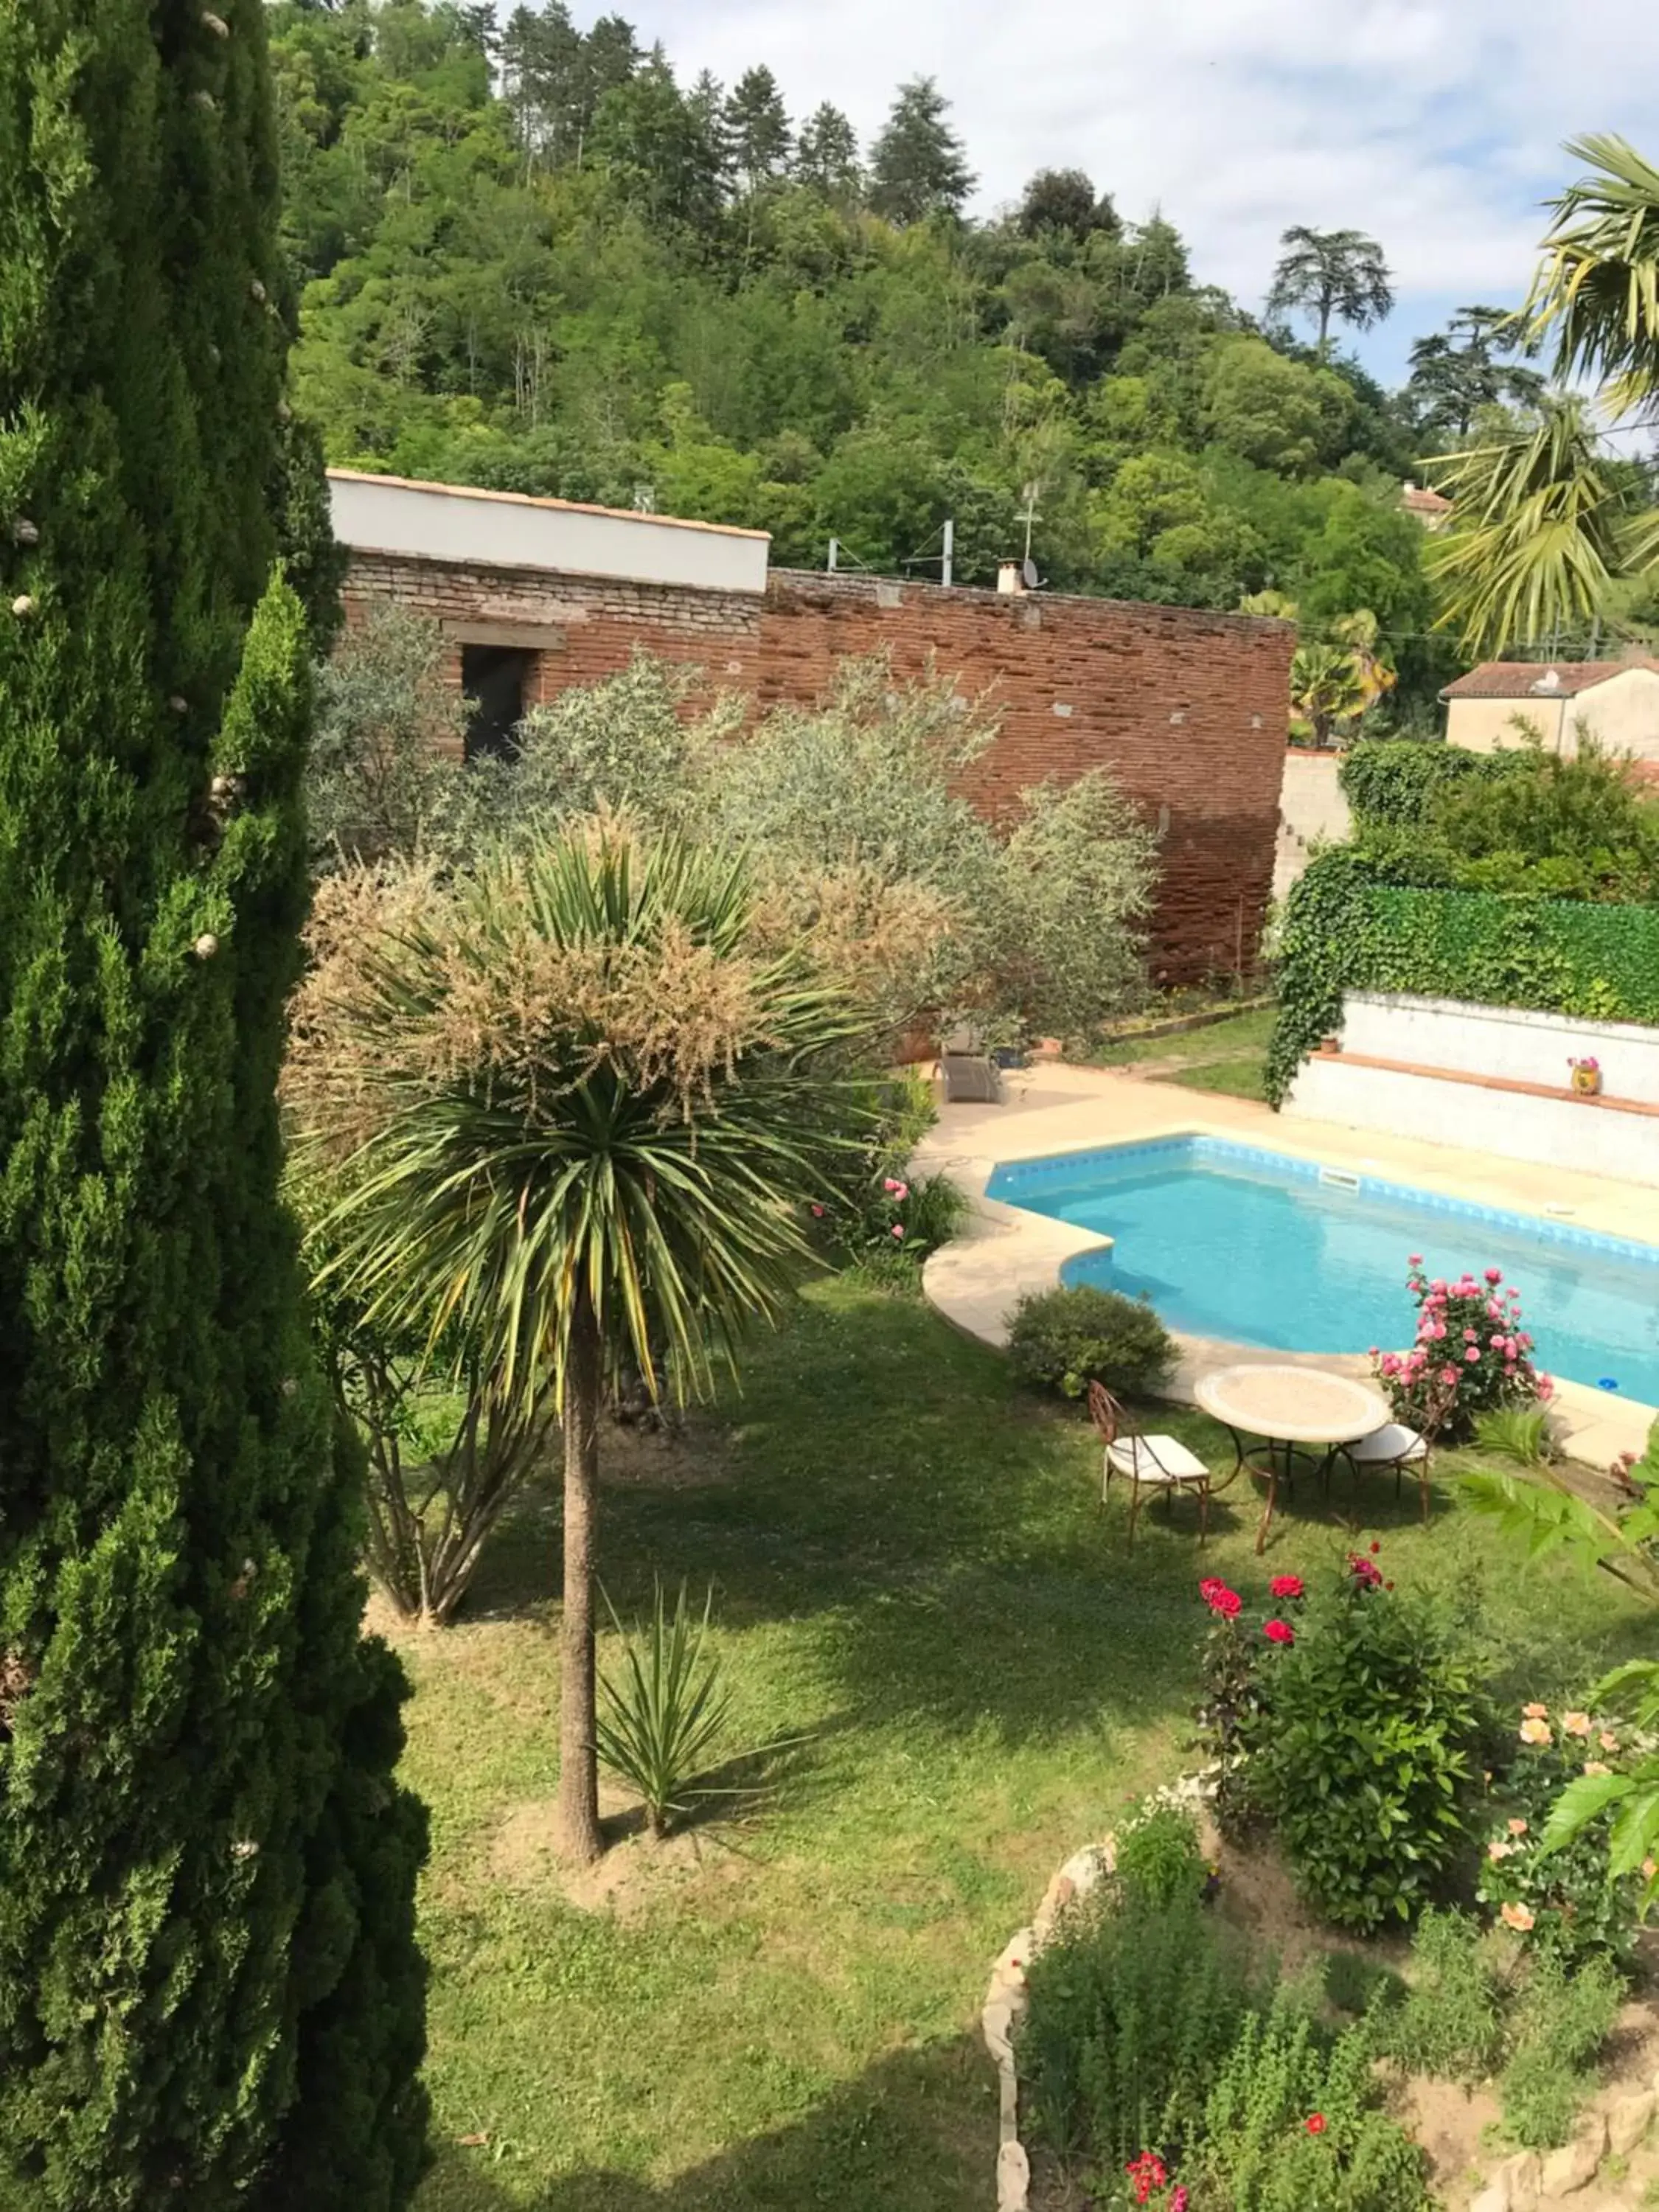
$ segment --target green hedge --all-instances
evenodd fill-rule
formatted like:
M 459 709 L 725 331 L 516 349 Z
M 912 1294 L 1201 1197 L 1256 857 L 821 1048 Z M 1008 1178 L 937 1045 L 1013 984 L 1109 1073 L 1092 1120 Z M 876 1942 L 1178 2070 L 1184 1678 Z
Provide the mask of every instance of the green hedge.
M 1345 991 L 1395 992 L 1659 1025 L 1659 907 L 1554 902 L 1459 891 L 1407 889 L 1379 879 L 1377 863 L 1354 847 L 1340 847 L 1316 859 L 1293 888 L 1287 903 L 1279 968 L 1279 1013 L 1267 1062 L 1267 1091 L 1273 1104 L 1279 1105 L 1303 1060 L 1323 1036 L 1340 1029 Z
M 1534 756 L 1522 749 L 1482 754 L 1446 743 L 1383 738 L 1361 741 L 1346 754 L 1339 770 L 1339 783 L 1358 823 L 1410 830 L 1427 819 L 1442 793 L 1476 781 L 1491 782 L 1531 763 Z

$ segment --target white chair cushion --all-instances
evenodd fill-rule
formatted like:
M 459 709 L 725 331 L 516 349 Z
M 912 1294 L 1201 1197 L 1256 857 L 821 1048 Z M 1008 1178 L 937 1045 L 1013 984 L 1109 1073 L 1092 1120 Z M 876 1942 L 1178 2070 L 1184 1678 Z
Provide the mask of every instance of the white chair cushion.
M 1389 1464 L 1412 1462 L 1426 1456 L 1427 1446 L 1421 1435 L 1401 1424 L 1391 1422 L 1367 1437 L 1342 1447 L 1346 1456 L 1355 1462 Z
M 1165 1434 L 1120 1439 L 1108 1448 L 1107 1455 L 1115 1472 L 1146 1483 L 1188 1481 L 1207 1479 L 1209 1468 L 1180 1441 Z

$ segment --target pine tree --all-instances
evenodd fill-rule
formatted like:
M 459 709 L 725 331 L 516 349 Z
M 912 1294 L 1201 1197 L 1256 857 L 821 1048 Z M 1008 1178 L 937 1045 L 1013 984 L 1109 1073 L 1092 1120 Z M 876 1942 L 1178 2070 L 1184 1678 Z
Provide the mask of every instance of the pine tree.
M 412 1921 L 424 1815 L 394 1781 L 403 1678 L 385 1647 L 360 1640 L 357 1481 L 307 1352 L 293 1232 L 278 1203 L 277 1075 L 307 888 L 300 781 L 308 732 L 309 638 L 300 598 L 272 568 L 281 519 L 313 545 L 307 578 L 325 630 L 328 559 L 317 545 L 318 493 L 295 495 L 307 447 L 285 436 L 275 138 L 259 0 L 3 0 L 0 20 L 0 2203 L 10 2212 L 388 2210 L 407 2201 L 423 2157 L 422 1976 Z
M 846 114 L 830 102 L 822 103 L 800 128 L 793 172 L 798 182 L 834 204 L 854 204 L 860 195 L 863 184 L 856 133 Z
M 726 102 L 724 121 L 734 165 L 747 191 L 752 194 L 777 179 L 787 167 L 791 137 L 789 121 L 779 87 L 770 70 L 760 65 L 744 71 Z
M 872 149 L 871 204 L 877 212 L 902 225 L 919 222 L 935 213 L 958 213 L 976 180 L 968 166 L 962 141 L 946 121 L 950 106 L 931 77 L 918 77 L 900 87 L 889 118 Z

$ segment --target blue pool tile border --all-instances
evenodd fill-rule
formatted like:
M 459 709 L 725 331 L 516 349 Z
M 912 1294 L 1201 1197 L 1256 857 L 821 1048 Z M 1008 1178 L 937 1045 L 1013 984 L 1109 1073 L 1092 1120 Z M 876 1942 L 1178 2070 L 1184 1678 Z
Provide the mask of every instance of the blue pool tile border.
M 1322 1162 L 1192 1132 L 997 1164 L 986 1184 L 986 1198 L 1018 1206 L 1018 1193 L 1077 1181 L 1094 1168 L 1180 1152 L 1190 1158 L 1231 1162 L 1266 1168 L 1299 1180 L 1317 1182 L 1327 1171 L 1355 1176 L 1361 1191 L 1441 1213 L 1533 1237 L 1558 1248 L 1586 1251 L 1659 1270 L 1659 1247 L 1578 1227 L 1543 1216 L 1482 1205 Z

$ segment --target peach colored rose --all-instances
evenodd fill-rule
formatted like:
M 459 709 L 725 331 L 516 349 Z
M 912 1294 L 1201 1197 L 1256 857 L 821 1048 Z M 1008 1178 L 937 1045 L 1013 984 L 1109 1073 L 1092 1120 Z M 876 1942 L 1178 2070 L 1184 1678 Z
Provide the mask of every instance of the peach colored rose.
M 1530 1717 L 1523 1721 L 1518 1732 L 1520 1740 L 1530 1745 L 1541 1747 L 1549 1745 L 1553 1740 L 1551 1729 L 1543 1720 Z
M 1535 1925 L 1534 1914 L 1524 1905 L 1505 1902 L 1501 1908 L 1500 1917 L 1507 1926 L 1519 1932 L 1528 1932 Z
M 1620 1747 L 1619 1741 L 1615 1735 L 1609 1732 L 1602 1731 L 1599 1737 L 1600 1747 L 1607 1752 L 1617 1752 Z
M 1586 1737 L 1593 1731 L 1590 1716 L 1587 1713 L 1570 1711 L 1563 1718 L 1562 1725 L 1565 1732 L 1575 1736 Z
M 1584 1763 L 1583 1772 L 1587 1777 L 1603 1777 L 1611 1773 L 1612 1770 L 1604 1761 L 1592 1759 Z
M 1514 1844 L 1495 1838 L 1487 1844 L 1487 1856 L 1492 1862 L 1498 1862 L 1511 1855 L 1515 1848 Z
M 1547 1707 L 1541 1704 L 1534 1703 L 1523 1707 L 1523 1717 L 1534 1720 L 1547 1719 Z
M 1510 1820 L 1508 1824 L 1510 1832 L 1512 1836 L 1518 1837 L 1528 1832 L 1528 1824 L 1524 1819 L 1514 1818 Z

